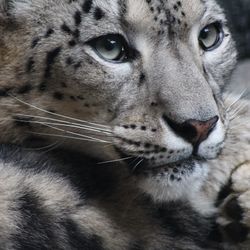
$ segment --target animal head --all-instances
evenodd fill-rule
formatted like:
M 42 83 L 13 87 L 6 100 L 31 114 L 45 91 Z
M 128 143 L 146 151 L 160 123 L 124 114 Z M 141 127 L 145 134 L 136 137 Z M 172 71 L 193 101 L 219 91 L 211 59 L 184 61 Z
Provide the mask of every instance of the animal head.
M 144 174 L 147 178 L 142 177 L 142 187 L 152 183 L 180 182 L 183 176 L 195 176 L 199 178 L 201 169 L 196 171 L 196 161 L 215 158 L 223 146 L 227 125 L 227 121 L 220 94 L 235 64 L 236 54 L 231 36 L 227 28 L 225 18 L 221 9 L 213 0 L 167 0 L 28 0 L 3 0 L 0 7 L 0 31 L 3 35 L 0 39 L 0 84 L 2 129 L 1 140 L 9 142 L 23 142 L 33 136 L 41 137 L 53 143 L 60 142 L 62 146 L 74 148 L 84 153 L 105 160 L 114 160 L 120 157 L 131 158 L 131 169 L 139 175 Z

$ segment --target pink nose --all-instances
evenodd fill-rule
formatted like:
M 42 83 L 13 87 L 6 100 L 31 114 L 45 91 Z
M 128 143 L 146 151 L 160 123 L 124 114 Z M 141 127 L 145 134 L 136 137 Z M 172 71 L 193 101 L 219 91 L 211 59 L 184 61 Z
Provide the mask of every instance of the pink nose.
M 186 122 L 186 125 L 188 129 L 186 132 L 188 132 L 189 128 L 191 130 L 193 130 L 193 132 L 192 136 L 188 138 L 189 142 L 190 142 L 194 145 L 198 145 L 202 142 L 206 140 L 215 127 L 219 119 L 218 116 L 217 116 L 205 121 L 190 120 Z
M 194 147 L 198 147 L 204 140 L 206 140 L 215 127 L 219 119 L 218 115 L 206 121 L 201 121 L 192 119 L 188 120 L 181 124 L 177 123 L 165 116 L 164 115 L 164 119 L 167 123 L 175 132 L 177 134 L 189 142 L 193 144 Z

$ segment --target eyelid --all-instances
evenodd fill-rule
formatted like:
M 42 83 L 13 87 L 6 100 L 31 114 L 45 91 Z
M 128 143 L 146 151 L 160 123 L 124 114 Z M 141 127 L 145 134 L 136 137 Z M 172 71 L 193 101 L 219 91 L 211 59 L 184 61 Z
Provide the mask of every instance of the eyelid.
M 127 39 L 123 34 L 119 33 L 106 33 L 108 34 L 104 34 L 100 36 L 96 36 L 90 39 L 85 42 L 86 44 L 90 44 L 96 40 L 102 38 L 106 37 L 107 36 L 118 36 L 124 39 L 129 46 L 129 41 Z

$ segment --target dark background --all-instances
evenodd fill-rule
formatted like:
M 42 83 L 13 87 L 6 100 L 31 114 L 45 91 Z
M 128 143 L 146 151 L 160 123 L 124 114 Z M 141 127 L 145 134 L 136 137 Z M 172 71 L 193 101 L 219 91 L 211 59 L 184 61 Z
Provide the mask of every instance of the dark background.
M 217 0 L 217 1 L 225 10 L 227 17 L 228 17 L 229 25 L 236 41 L 239 53 L 240 60 L 241 59 L 250 58 L 250 0 Z

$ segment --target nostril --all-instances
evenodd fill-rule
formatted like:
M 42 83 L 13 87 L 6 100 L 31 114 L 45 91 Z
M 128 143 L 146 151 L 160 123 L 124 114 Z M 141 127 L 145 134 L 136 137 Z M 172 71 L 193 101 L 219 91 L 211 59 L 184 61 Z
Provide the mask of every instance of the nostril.
M 197 148 L 201 142 L 202 142 L 207 139 L 209 135 L 215 127 L 219 119 L 218 115 L 206 121 L 201 121 L 192 119 L 188 120 L 181 124 L 177 123 L 171 119 L 164 115 L 163 118 L 166 122 L 174 131 L 177 134 L 186 140 L 191 143 Z

